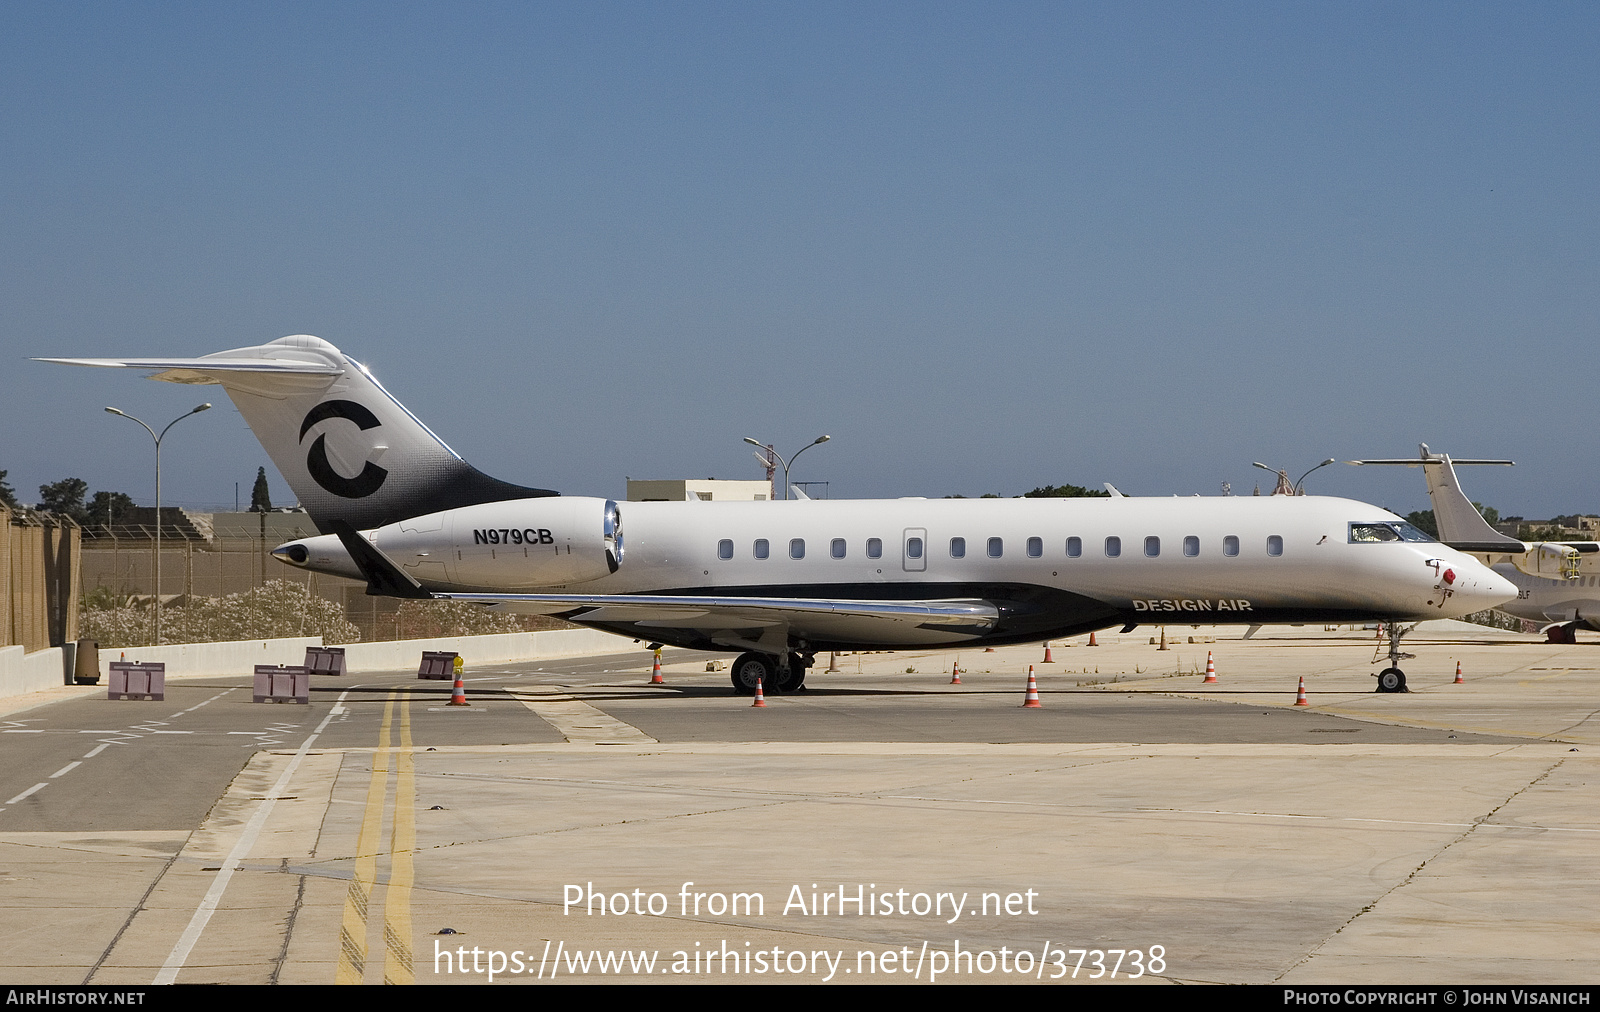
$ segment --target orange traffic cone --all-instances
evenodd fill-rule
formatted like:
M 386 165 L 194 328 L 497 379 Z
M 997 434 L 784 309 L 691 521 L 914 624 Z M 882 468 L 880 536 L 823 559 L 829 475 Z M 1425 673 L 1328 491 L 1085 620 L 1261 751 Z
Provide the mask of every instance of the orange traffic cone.
M 1464 684 L 1464 680 L 1460 661 L 1458 661 L 1456 667 L 1455 678 L 1453 684 Z
M 1030 665 L 1025 700 L 1023 708 L 1041 708 L 1033 666 Z
M 1217 682 L 1212 654 L 1212 651 L 1208 651 L 1208 655 L 1206 673 L 1203 684 L 1213 684 Z
M 658 685 L 665 684 L 661 671 L 660 656 L 660 652 L 656 651 L 654 656 L 653 673 L 649 684 Z
M 1293 705 L 1298 706 L 1309 706 L 1306 696 L 1306 692 L 1303 675 L 1299 679 L 1297 698 Z
M 1050 644 L 1046 642 L 1044 649 L 1044 657 L 1042 663 L 1053 663 L 1053 659 Z
M 454 682 L 452 700 L 446 705 L 453 706 L 468 706 L 470 705 L 466 699 L 463 681 L 460 670 L 458 668 Z
M 765 703 L 762 688 L 762 679 L 758 678 L 754 696 L 753 707 L 765 708 L 767 704 Z
M 1091 632 L 1089 638 L 1087 645 L 1091 647 L 1097 646 L 1096 638 L 1094 632 Z
M 961 681 L 959 677 L 959 661 L 953 663 L 952 676 L 950 684 L 961 684 Z

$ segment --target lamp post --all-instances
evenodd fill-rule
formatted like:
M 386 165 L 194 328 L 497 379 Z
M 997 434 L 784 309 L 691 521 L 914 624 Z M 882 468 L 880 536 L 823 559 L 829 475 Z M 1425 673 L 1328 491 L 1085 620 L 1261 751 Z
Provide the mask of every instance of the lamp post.
M 763 458 L 769 468 L 771 459 L 775 459 L 783 468 L 785 475 L 785 489 L 784 502 L 789 499 L 790 489 L 789 475 L 791 466 L 801 453 L 813 446 L 829 441 L 832 437 L 828 435 L 822 435 L 793 454 L 787 462 L 775 449 L 751 437 L 745 437 L 743 441 L 757 447 L 764 452 L 756 455 Z M 770 458 L 762 456 L 770 453 Z
M 1309 474 L 1323 467 L 1337 462 L 1335 458 L 1328 458 L 1307 471 L 1291 486 L 1293 495 L 1304 495 L 1302 488 L 1305 479 Z M 1285 483 L 1287 482 L 1286 469 L 1273 468 L 1259 462 L 1252 462 L 1252 466 L 1273 472 L 1279 475 L 1281 480 Z
M 1304 495 L 1302 487 L 1305 479 L 1309 474 L 1322 467 L 1332 464 L 1336 462 L 1336 458 L 1328 458 L 1306 472 L 1300 478 L 1296 483 L 1295 487 L 1297 495 Z
M 145 422 L 115 407 L 106 407 L 105 411 L 114 415 L 126 418 L 139 424 L 152 436 L 155 444 L 155 493 L 156 527 L 154 566 L 154 645 L 160 645 L 161 641 L 161 516 L 161 444 L 168 431 L 181 420 L 209 409 L 213 406 L 208 401 L 173 420 L 158 434 Z

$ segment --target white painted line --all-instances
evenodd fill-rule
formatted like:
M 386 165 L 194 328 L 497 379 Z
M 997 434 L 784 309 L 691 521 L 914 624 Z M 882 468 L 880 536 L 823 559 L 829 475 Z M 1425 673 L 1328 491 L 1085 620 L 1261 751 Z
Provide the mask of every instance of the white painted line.
M 92 758 L 108 747 L 109 743 L 104 742 L 85 754 L 84 759 Z
M 51 775 L 50 779 L 59 778 L 72 770 L 81 764 L 81 761 L 74 761 L 55 773 Z
M 196 710 L 225 695 L 234 689 L 228 689 L 213 696 L 187 709 L 182 711 L 176 716 Z
M 47 782 L 42 782 L 37 784 L 25 791 L 10 799 L 5 803 L 8 805 L 16 804 L 34 793 L 47 786 Z
M 315 740 L 333 718 L 330 712 L 300 747 L 283 773 L 247 823 L 240 837 L 220 867 L 210 887 L 152 983 L 156 985 L 173 984 L 219 904 L 237 864 L 247 855 L 271 813 L 277 799 L 281 795 Z M 342 703 L 349 689 L 338 698 Z
M 590 704 L 574 698 L 566 692 L 548 690 L 536 692 L 523 690 L 508 693 L 574 744 L 658 744 L 657 740 L 631 725 Z
M 1148 813 L 1163 813 L 1277 819 L 1379 824 L 1403 826 L 1437 827 L 1453 829 L 1479 827 L 1486 829 L 1525 829 L 1546 832 L 1561 832 L 1600 833 L 1600 829 L 1528 825 L 1500 822 L 1436 822 L 1367 818 L 1211 810 L 1193 810 L 1142 808 L 1136 811 Z
M 43 729 L 4 729 L 2 733 L 43 733 Z

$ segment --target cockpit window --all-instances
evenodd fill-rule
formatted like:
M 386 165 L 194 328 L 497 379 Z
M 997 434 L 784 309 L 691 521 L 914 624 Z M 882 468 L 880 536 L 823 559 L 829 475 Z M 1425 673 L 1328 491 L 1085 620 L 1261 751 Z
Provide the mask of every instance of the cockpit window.
M 1400 541 L 1400 536 L 1386 524 L 1365 524 L 1351 523 L 1349 527 L 1349 543 L 1366 543 Z
M 1403 540 L 1410 542 L 1434 542 L 1436 539 L 1408 522 L 1394 522 L 1389 525 L 1398 533 Z
M 1377 523 L 1350 523 L 1349 528 L 1349 543 L 1373 543 L 1402 541 L 1413 542 L 1432 542 L 1436 540 L 1411 524 L 1402 521 Z

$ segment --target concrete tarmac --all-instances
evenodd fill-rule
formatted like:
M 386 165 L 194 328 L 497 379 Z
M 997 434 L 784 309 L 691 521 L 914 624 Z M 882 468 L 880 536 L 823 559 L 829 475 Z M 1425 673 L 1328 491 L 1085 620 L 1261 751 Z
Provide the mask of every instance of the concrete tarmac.
M 1170 628 L 1165 652 L 1142 630 L 1062 643 L 981 651 L 841 655 L 833 675 L 822 656 L 805 692 L 772 697 L 758 710 L 700 655 L 668 650 L 664 686 L 649 686 L 649 655 L 467 669 L 468 707 L 449 707 L 448 686 L 402 673 L 316 679 L 311 705 L 250 704 L 246 678 L 174 681 L 164 702 L 106 701 L 101 690 L 62 690 L 0 718 L 0 899 L 6 935 L 0 975 L 15 983 L 488 983 L 595 982 L 910 982 L 1591 983 L 1598 973 L 1600 888 L 1590 870 L 1600 839 L 1595 759 L 1600 753 L 1600 643 L 1554 644 L 1443 622 L 1407 637 L 1409 694 L 1374 695 L 1372 632 L 1275 627 L 1245 641 L 1238 630 Z M 1021 708 L 1028 664 L 1038 675 L 1042 707 Z M 1213 652 L 1219 682 L 1202 684 L 1207 650 Z M 1293 705 L 1301 676 L 1310 706 Z

